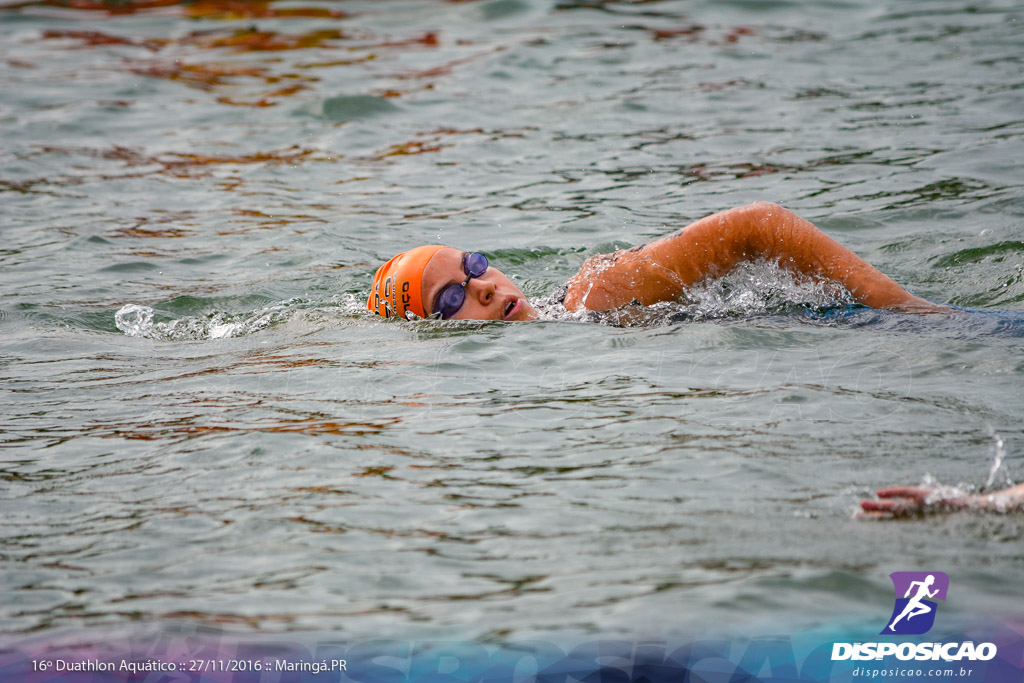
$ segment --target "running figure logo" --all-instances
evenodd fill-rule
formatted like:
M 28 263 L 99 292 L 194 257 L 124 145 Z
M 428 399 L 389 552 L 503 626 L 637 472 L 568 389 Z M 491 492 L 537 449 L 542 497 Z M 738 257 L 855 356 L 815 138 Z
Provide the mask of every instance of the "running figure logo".
M 880 634 L 920 635 L 930 630 L 934 623 L 937 604 L 933 599 L 945 600 L 949 584 L 949 578 L 944 572 L 895 572 L 889 575 L 893 582 L 896 595 L 895 605 L 888 623 Z

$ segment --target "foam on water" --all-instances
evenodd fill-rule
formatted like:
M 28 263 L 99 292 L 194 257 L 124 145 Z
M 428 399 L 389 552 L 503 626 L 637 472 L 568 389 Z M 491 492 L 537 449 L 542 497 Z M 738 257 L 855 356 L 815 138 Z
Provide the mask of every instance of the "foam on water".
M 173 341 L 217 339 L 242 336 L 260 330 L 287 319 L 295 308 L 295 301 L 287 301 L 240 314 L 215 312 L 200 316 L 190 316 L 158 322 L 153 321 L 156 313 L 152 307 L 135 304 L 126 304 L 115 313 L 115 323 L 118 329 L 128 336 Z
M 821 309 L 855 304 L 852 295 L 839 283 L 806 276 L 787 269 L 774 261 L 760 261 L 737 268 L 724 277 L 706 280 L 687 290 L 683 303 L 691 316 L 697 319 L 739 315 L 752 316 L 788 312 L 794 307 L 809 309 Z
M 329 320 L 357 318 L 368 314 L 364 299 L 359 295 L 348 293 L 333 301 L 309 302 L 303 299 L 293 298 L 242 312 L 232 312 L 216 310 L 194 315 L 171 317 L 150 306 L 131 303 L 123 305 L 114 315 L 116 328 L 127 336 L 169 341 L 200 341 L 244 336 L 299 317 L 317 323 Z
M 763 260 L 741 265 L 722 277 L 710 278 L 688 288 L 680 300 L 647 306 L 628 305 L 612 311 L 598 312 L 580 311 L 570 312 L 561 304 L 561 293 L 534 302 L 543 320 L 591 321 L 620 326 L 655 326 L 682 322 L 818 311 L 856 304 L 851 294 L 840 284 L 803 275 L 784 268 L 776 261 Z

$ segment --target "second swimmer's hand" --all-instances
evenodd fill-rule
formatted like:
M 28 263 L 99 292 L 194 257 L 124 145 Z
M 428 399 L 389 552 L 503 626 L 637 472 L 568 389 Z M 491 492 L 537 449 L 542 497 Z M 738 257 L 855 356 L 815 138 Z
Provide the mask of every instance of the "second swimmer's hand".
M 860 503 L 861 510 L 857 516 L 863 518 L 892 518 L 913 516 L 932 510 L 948 510 L 965 509 L 971 507 L 973 496 L 952 490 L 946 491 L 939 489 L 917 486 L 899 486 L 880 489 L 876 493 L 878 500 L 865 500 Z

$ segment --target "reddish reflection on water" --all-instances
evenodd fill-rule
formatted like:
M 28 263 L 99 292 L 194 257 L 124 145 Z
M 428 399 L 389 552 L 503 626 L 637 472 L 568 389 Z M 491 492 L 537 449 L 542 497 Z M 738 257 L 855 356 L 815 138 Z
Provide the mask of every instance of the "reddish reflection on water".
M 340 10 L 320 7 L 297 7 L 273 8 L 270 4 L 278 0 L 198 0 L 191 2 L 180 0 L 32 0 L 4 5 L 8 9 L 20 9 L 38 6 L 58 7 L 76 10 L 103 12 L 109 15 L 133 14 L 137 12 L 179 6 L 184 16 L 207 19 L 284 18 L 341 18 L 347 15 Z

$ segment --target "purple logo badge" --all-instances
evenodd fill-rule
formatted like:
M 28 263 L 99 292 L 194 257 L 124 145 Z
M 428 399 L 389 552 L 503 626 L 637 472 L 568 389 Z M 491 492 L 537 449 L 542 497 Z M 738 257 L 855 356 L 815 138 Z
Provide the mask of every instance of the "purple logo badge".
M 893 582 L 896 596 L 893 612 L 881 634 L 919 635 L 925 633 L 933 627 L 937 605 L 933 600 L 946 600 L 949 583 L 949 576 L 942 572 L 912 572 L 906 571 L 889 574 Z

